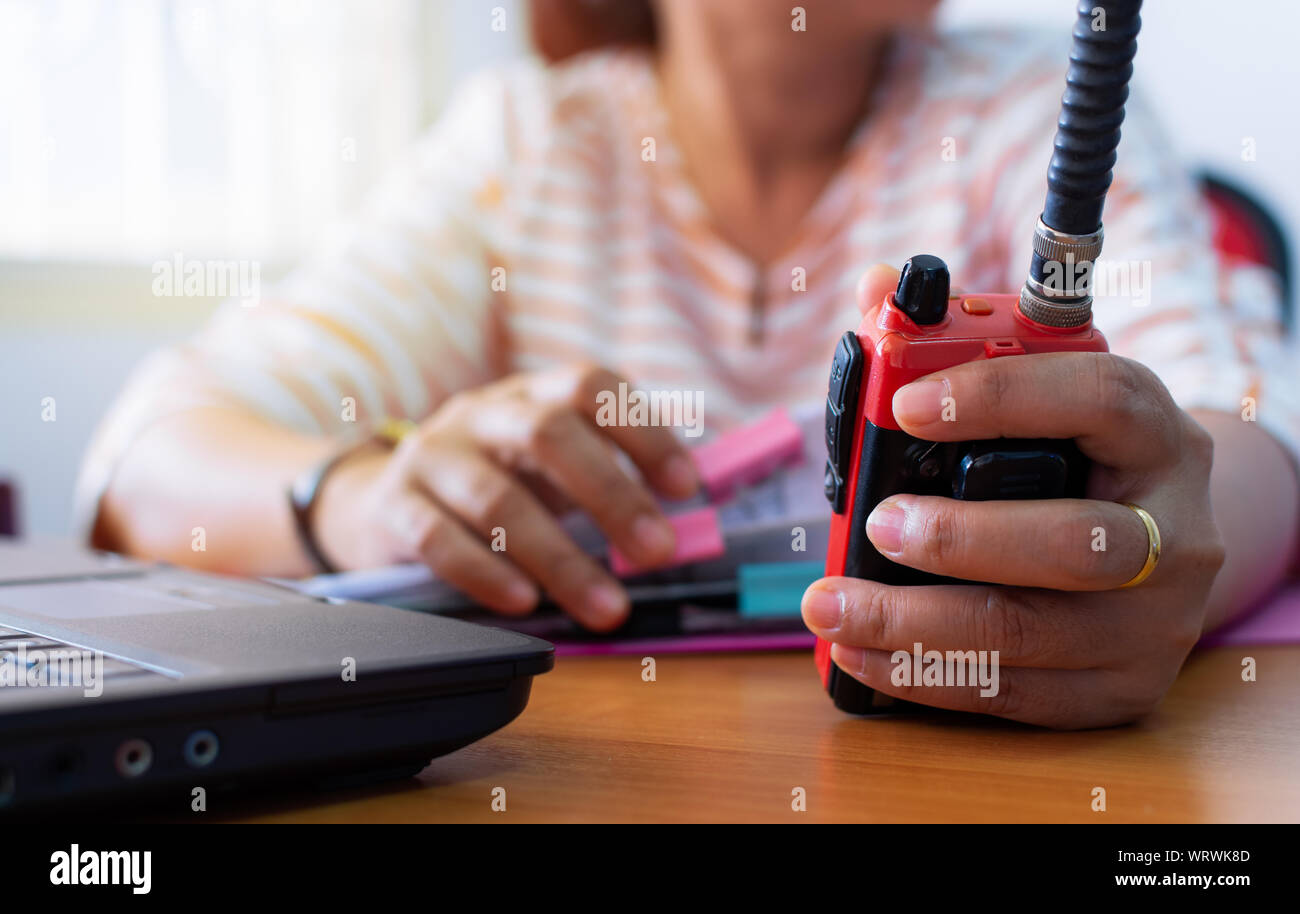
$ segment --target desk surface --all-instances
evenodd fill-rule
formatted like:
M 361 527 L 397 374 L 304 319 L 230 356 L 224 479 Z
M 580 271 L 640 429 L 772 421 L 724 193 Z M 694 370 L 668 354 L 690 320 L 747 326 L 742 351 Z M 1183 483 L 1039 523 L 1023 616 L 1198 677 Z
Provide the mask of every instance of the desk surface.
M 1093 732 L 1056 733 L 993 720 L 947 715 L 913 719 L 858 719 L 844 716 L 823 696 L 807 654 L 658 656 L 656 682 L 642 681 L 640 657 L 561 658 L 554 671 L 536 679 L 531 703 L 520 718 L 496 734 L 431 764 L 417 779 L 381 787 L 293 800 L 241 810 L 243 821 L 381 822 L 542 821 L 1300 821 L 1300 647 L 1219 648 L 1194 654 L 1158 712 L 1139 725 Z M 1257 658 L 1257 682 L 1241 681 L 1242 657 Z M 1095 786 L 1106 788 L 1107 812 L 1091 811 Z M 805 789 L 807 812 L 792 811 L 792 790 Z M 506 812 L 491 811 L 495 787 L 506 790 Z

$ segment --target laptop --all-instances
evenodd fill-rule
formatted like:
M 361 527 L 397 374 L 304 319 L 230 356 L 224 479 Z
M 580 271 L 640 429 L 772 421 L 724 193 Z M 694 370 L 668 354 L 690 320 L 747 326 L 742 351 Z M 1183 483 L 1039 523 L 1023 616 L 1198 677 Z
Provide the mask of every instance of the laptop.
M 62 804 L 163 804 L 178 811 L 210 807 L 217 794 L 281 782 L 332 787 L 414 775 L 438 756 L 456 750 L 506 725 L 524 710 L 534 676 L 553 668 L 553 647 L 538 638 L 450 618 L 344 600 L 313 598 L 267 582 L 217 576 L 94 553 L 59 543 L 0 543 L 0 816 Z

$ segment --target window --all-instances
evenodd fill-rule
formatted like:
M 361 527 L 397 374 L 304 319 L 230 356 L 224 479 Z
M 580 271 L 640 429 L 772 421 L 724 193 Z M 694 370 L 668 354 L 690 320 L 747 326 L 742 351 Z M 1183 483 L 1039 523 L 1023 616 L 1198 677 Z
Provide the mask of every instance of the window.
M 6 0 L 0 4 L 0 259 L 152 260 L 175 255 L 290 259 L 315 241 L 322 229 L 345 214 L 432 118 L 447 89 L 466 70 L 518 49 L 522 23 L 511 22 L 506 34 L 493 33 L 488 21 L 493 5 L 471 0 Z M 517 4 L 502 4 L 516 20 Z

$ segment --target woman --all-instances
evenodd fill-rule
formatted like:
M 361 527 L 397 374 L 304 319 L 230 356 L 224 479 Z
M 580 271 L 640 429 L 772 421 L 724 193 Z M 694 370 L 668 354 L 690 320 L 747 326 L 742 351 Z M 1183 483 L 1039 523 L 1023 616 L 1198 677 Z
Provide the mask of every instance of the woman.
M 629 606 L 619 584 L 567 539 L 553 511 L 576 504 L 634 561 L 663 561 L 674 545 L 655 496 L 688 497 L 697 485 L 683 443 L 667 428 L 599 426 L 595 397 L 629 377 L 637 386 L 704 392 L 710 434 L 780 404 L 814 408 L 824 400 L 827 360 L 840 333 L 857 325 L 854 288 L 864 265 L 939 252 L 966 288 L 1013 291 L 1022 283 L 1062 86 L 1063 48 L 996 33 L 938 39 L 925 30 L 930 10 L 912 0 L 787 5 L 769 0 L 656 0 L 652 3 L 535 2 L 540 47 L 560 63 L 516 65 L 475 78 L 374 205 L 354 239 L 300 270 L 257 307 L 228 306 L 198 339 L 157 356 L 141 369 L 95 442 L 83 477 L 82 494 L 98 545 L 232 572 L 289 575 L 418 559 L 486 605 L 509 614 L 528 613 L 543 589 L 586 626 L 607 630 L 623 621 Z M 1002 435 L 1076 437 L 1097 466 L 1087 501 L 1030 502 L 1008 507 L 899 496 L 874 513 L 869 533 L 877 546 L 907 565 L 1006 585 L 913 590 L 838 578 L 817 582 L 803 601 L 809 627 L 836 643 L 835 662 L 874 688 L 920 701 L 1065 728 L 1129 721 L 1157 704 L 1197 638 L 1277 587 L 1297 551 L 1296 396 L 1264 363 L 1280 346 L 1276 320 L 1245 320 L 1221 300 L 1200 212 L 1144 112 L 1132 104 L 1105 221 L 1109 254 L 1151 264 L 1150 303 L 1099 298 L 1096 316 L 1116 355 L 1023 357 L 965 366 L 901 391 L 893 406 L 903 428 L 921 437 L 967 439 Z M 930 688 L 910 695 L 889 682 L 888 656 L 919 641 L 928 648 L 1001 651 L 1001 692 Z M 1141 504 L 1158 522 L 1166 545 L 1156 571 L 1141 586 L 1122 590 L 1146 558 L 1147 528 L 1122 502 Z M 389 416 L 420 422 L 395 448 L 359 433 Z M 887 266 L 867 271 L 856 301 L 879 302 L 897 275 Z M 935 422 L 941 396 L 956 398 L 958 422 Z M 1105 552 L 1091 548 L 1098 525 L 1109 533 Z M 1243 398 L 1257 407 L 1258 422 L 1242 422 Z M 297 512 L 283 494 L 297 480 Z

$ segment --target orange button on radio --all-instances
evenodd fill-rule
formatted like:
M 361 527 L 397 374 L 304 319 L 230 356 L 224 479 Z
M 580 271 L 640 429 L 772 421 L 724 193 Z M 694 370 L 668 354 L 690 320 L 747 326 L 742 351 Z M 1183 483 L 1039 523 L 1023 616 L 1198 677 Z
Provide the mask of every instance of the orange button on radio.
M 967 297 L 962 302 L 962 308 L 966 313 L 974 315 L 987 315 L 992 313 L 992 307 L 986 299 L 978 297 Z

